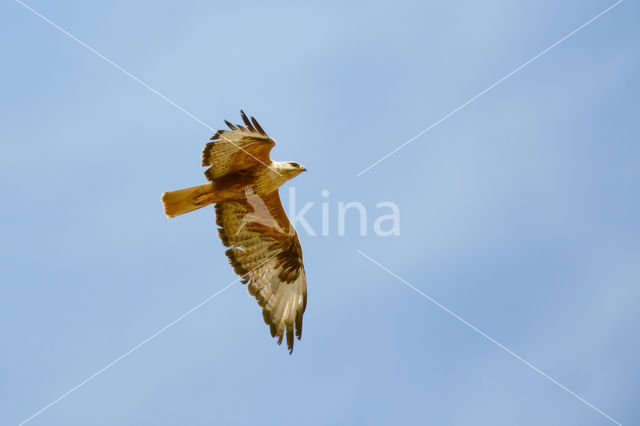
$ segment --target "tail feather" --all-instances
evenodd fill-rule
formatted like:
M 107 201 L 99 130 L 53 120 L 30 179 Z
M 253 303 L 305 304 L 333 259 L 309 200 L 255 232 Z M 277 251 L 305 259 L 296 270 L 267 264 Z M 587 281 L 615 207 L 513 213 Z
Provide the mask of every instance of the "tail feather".
M 164 206 L 165 214 L 169 217 L 175 217 L 201 208 L 216 202 L 215 195 L 213 190 L 212 183 L 202 185 L 164 193 L 162 195 L 162 201 Z

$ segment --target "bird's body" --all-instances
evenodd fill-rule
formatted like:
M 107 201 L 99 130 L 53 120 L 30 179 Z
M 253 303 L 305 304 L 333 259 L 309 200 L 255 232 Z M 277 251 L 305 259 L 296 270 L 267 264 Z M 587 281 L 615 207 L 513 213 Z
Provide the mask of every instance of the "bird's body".
M 227 123 L 231 130 L 219 130 L 203 150 L 202 166 L 211 166 L 204 172 L 210 183 L 180 190 L 164 193 L 162 199 L 167 217 L 174 217 L 212 204 L 216 205 L 216 222 L 219 226 L 219 235 L 224 245 L 230 247 L 226 252 L 236 273 L 242 276 L 243 283 L 247 283 L 249 291 L 263 308 L 263 318 L 280 344 L 286 334 L 288 347 L 292 352 L 294 331 L 299 340 L 301 338 L 302 318 L 306 305 L 306 281 L 300 243 L 296 232 L 285 213 L 278 194 L 278 187 L 307 169 L 294 162 L 272 162 L 268 155 L 275 143 L 264 131 L 252 116 L 251 121 L 241 112 L 246 127 Z
M 165 208 L 165 214 L 169 217 L 173 217 L 216 203 L 246 198 L 246 192 L 249 187 L 256 195 L 265 196 L 274 192 L 288 180 L 298 174 L 293 170 L 286 169 L 287 162 L 271 162 L 267 165 L 258 164 L 249 168 L 233 172 L 216 179 L 212 182 L 205 184 L 180 190 L 164 193 L 162 198 Z M 294 176 L 289 176 L 291 172 L 295 172 Z

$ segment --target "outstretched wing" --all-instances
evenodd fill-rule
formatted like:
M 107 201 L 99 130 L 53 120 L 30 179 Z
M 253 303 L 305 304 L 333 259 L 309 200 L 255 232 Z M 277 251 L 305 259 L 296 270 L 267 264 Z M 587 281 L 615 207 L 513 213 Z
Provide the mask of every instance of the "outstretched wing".
M 206 144 L 202 154 L 202 166 L 210 166 L 204 173 L 210 182 L 227 174 L 261 164 L 267 167 L 271 162 L 269 155 L 270 151 L 275 144 L 274 140 L 269 137 L 254 117 L 248 118 L 242 110 L 241 115 L 245 126 L 239 125 L 234 125 L 225 120 L 230 130 L 220 130 L 209 140 L 213 141 Z
M 305 274 L 300 243 L 296 232 L 285 213 L 277 191 L 265 196 L 258 195 L 248 188 L 245 199 L 216 203 L 216 223 L 220 226 L 219 235 L 224 245 L 230 247 L 226 252 L 236 273 L 244 277 L 242 282 L 248 284 L 248 292 L 255 297 L 262 308 L 265 323 L 270 326 L 271 335 L 278 338 L 279 345 L 286 334 L 288 348 L 292 353 L 294 342 L 294 333 L 299 340 L 301 336 L 303 316 L 306 306 L 307 295 Z

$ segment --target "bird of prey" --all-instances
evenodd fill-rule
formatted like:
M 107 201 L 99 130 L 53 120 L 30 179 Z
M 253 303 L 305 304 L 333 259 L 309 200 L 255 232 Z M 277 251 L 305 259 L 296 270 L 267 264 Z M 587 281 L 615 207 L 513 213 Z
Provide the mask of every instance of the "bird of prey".
M 307 169 L 295 162 L 273 162 L 269 155 L 275 143 L 266 133 L 254 117 L 248 118 L 242 110 L 241 115 L 244 125 L 235 125 L 225 121 L 230 130 L 218 130 L 205 146 L 202 155 L 202 167 L 209 166 L 204 173 L 210 183 L 161 194 L 167 217 L 174 217 L 214 203 L 219 236 L 225 246 L 230 248 L 225 252 L 235 272 L 242 277 L 242 282 L 248 285 L 248 290 L 262 308 L 264 321 L 270 328 L 271 336 L 278 339 L 277 343 L 281 344 L 285 335 L 289 352 L 293 352 L 294 336 L 301 338 L 303 314 L 305 310 L 307 298 L 306 280 L 301 247 L 297 233 L 284 211 L 278 192 L 279 187 Z

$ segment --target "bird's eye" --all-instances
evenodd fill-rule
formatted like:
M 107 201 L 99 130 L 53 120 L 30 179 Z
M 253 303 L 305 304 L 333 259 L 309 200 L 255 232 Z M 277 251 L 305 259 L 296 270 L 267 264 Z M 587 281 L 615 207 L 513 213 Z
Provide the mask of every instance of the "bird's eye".
M 289 163 L 294 167 L 296 168 L 300 168 L 300 165 L 297 163 L 293 162 Z

